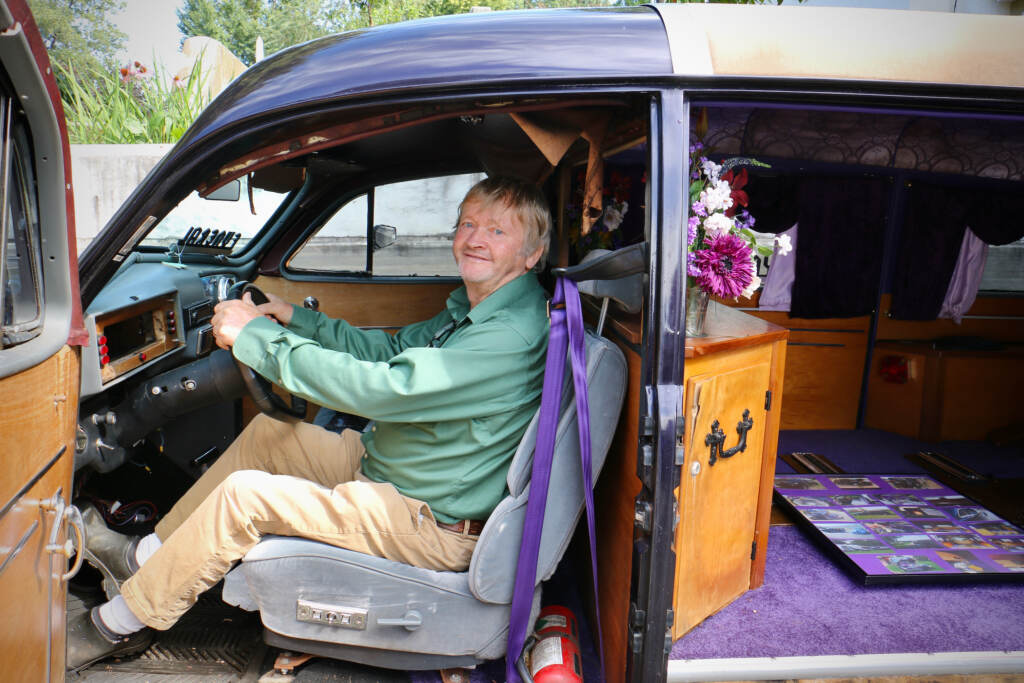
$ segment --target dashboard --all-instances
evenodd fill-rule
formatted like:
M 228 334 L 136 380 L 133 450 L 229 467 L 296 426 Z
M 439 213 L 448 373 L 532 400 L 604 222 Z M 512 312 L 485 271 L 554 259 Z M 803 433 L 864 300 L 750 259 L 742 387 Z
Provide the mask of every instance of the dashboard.
M 89 334 L 89 341 L 82 358 L 82 398 L 93 396 L 151 368 L 165 365 L 172 357 L 175 364 L 200 358 L 214 349 L 214 343 L 210 324 L 215 304 L 226 297 L 236 278 L 232 275 L 216 275 L 202 276 L 186 267 L 164 263 L 134 263 L 110 282 L 85 312 L 85 324 Z

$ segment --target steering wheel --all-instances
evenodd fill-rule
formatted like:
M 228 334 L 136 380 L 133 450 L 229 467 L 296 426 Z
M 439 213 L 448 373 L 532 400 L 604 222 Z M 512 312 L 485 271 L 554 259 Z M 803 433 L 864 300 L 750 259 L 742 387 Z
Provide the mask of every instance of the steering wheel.
M 291 423 L 302 421 L 306 414 L 307 401 L 290 393 L 290 406 L 274 391 L 272 383 L 236 358 L 235 362 L 249 396 L 260 410 L 269 417 Z M 244 293 L 249 293 L 253 303 L 259 305 L 268 302 L 266 295 L 254 285 L 245 281 L 239 281 L 229 288 L 227 299 L 241 299 Z

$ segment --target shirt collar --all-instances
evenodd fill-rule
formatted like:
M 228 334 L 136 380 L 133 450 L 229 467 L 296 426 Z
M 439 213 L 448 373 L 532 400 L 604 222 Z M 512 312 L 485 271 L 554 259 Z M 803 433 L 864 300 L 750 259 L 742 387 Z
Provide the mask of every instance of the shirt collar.
M 480 322 L 490 317 L 497 312 L 506 308 L 514 302 L 522 298 L 530 291 L 539 286 L 535 273 L 530 271 L 507 283 L 486 297 L 476 306 L 470 309 L 468 296 L 464 285 L 456 289 L 449 295 L 446 306 L 455 321 L 459 321 L 468 316 L 472 322 Z

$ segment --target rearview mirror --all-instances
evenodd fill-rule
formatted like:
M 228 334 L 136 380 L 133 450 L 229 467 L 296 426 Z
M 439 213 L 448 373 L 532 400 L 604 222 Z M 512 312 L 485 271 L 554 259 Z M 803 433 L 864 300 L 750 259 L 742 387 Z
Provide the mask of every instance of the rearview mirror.
M 240 197 L 240 181 L 235 179 L 206 194 L 203 198 L 208 200 L 221 201 L 238 201 Z
M 373 225 L 373 250 L 376 251 L 394 244 L 397 238 L 397 229 L 392 226 L 381 224 Z

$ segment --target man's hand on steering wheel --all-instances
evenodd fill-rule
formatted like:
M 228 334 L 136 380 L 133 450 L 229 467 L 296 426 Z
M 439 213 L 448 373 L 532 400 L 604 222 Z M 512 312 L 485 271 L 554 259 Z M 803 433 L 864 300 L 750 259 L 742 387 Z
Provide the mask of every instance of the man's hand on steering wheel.
M 217 304 L 211 323 L 216 342 L 222 348 L 227 350 L 232 347 L 243 327 L 252 320 L 265 315 L 279 319 L 286 318 L 290 322 L 292 310 L 291 306 L 278 297 L 267 295 L 250 283 L 240 282 L 235 285 L 229 294 L 231 298 Z M 249 395 L 260 410 L 269 416 L 282 421 L 293 422 L 304 419 L 306 411 L 306 400 L 290 395 L 290 405 L 274 392 L 269 381 L 235 358 L 235 362 Z
M 242 329 L 250 321 L 263 315 L 257 306 L 253 303 L 250 293 L 245 292 L 240 299 L 234 299 L 222 301 L 215 306 L 211 323 L 215 341 L 220 348 L 230 350 Z
M 267 302 L 258 305 L 252 300 L 251 289 L 243 294 L 241 299 L 230 299 L 218 303 L 214 310 L 214 316 L 211 321 L 216 342 L 221 348 L 230 349 L 242 328 L 251 320 L 262 315 L 287 327 L 292 317 L 293 310 L 291 305 L 276 295 L 266 293 Z

